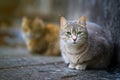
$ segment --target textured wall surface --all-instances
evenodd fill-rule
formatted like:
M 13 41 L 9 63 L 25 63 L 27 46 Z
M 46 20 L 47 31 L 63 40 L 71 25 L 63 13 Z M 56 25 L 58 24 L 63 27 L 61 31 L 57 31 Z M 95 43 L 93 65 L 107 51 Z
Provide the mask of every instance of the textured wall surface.
M 119 14 L 120 10 L 120 1 L 118 0 L 106 0 L 99 2 L 98 6 L 102 9 L 99 9 L 103 12 L 100 13 L 102 14 L 98 16 L 101 16 L 98 18 L 97 10 L 100 10 L 98 9 L 100 8 L 96 9 L 96 6 L 95 9 L 95 13 L 93 10 L 91 13 L 92 17 L 91 15 L 91 19 L 98 23 L 98 24 L 102 25 L 109 30 L 111 30 L 111 31 L 113 34 L 114 41 L 115 47 L 115 52 L 114 53 L 117 58 L 117 61 L 120 65 L 120 12 Z

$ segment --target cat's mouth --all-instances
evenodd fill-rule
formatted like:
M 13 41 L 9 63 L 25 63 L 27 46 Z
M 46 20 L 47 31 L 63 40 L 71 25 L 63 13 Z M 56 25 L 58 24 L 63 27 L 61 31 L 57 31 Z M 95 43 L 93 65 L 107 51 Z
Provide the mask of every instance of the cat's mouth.
M 74 44 L 76 44 L 75 40 L 73 43 Z

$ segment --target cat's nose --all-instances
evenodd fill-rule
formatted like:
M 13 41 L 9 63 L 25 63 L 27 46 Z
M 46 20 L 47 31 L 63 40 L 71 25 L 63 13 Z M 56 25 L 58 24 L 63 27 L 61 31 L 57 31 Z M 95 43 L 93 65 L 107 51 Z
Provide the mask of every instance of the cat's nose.
M 76 36 L 72 36 L 73 41 L 76 41 L 77 37 Z

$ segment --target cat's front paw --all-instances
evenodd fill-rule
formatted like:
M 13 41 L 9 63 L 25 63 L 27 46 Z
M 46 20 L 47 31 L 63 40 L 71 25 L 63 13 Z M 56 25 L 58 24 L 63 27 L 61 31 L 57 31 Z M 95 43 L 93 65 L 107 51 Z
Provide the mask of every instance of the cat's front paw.
M 80 70 L 85 70 L 86 69 L 86 65 L 85 64 L 81 65 L 79 64 L 75 66 L 75 69 Z
M 69 64 L 68 68 L 75 69 L 75 64 Z

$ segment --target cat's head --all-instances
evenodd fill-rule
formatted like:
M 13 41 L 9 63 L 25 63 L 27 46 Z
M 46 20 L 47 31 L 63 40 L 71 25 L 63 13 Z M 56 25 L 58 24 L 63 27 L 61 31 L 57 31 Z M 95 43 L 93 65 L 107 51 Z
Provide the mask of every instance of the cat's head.
M 22 30 L 24 33 L 25 34 L 29 36 L 37 37 L 38 35 L 38 37 L 43 33 L 44 29 L 44 24 L 42 20 L 38 18 L 36 18 L 33 20 L 29 19 L 25 17 L 24 17 L 22 21 Z
M 45 28 L 44 23 L 40 18 L 35 18 L 33 22 L 32 23 L 32 31 L 37 34 L 38 32 L 38 34 L 44 31 L 44 26 Z
M 87 41 L 88 37 L 88 34 L 86 26 L 86 18 L 87 17 L 84 16 L 80 17 L 80 19 L 75 21 L 68 21 L 63 17 L 61 17 L 60 22 L 60 29 L 61 27 L 60 32 L 60 38 L 66 42 L 66 43 L 71 44 L 83 44 Z

